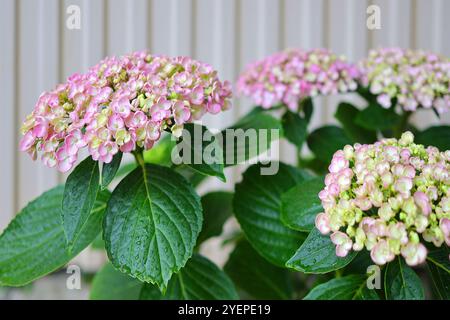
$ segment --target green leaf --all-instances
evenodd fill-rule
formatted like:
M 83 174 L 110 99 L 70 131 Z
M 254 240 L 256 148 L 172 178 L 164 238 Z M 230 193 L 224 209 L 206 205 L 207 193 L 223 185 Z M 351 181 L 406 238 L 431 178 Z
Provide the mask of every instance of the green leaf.
M 129 162 L 122 165 L 121 165 L 116 174 L 116 177 L 119 178 L 124 176 L 128 174 L 132 171 L 137 167 L 137 164 L 134 162 Z
M 314 157 L 300 157 L 299 160 L 299 167 L 304 169 L 308 169 L 317 174 L 318 175 L 323 175 L 328 173 L 328 169 L 329 163 L 324 162 Z
M 337 257 L 335 251 L 335 246 L 331 241 L 329 235 L 323 235 L 314 227 L 307 238 L 298 250 L 286 264 L 287 267 L 306 273 L 322 274 L 342 268 L 351 262 L 358 252 L 353 251 L 351 252 L 345 257 Z
M 100 233 L 93 241 L 91 244 L 91 248 L 95 250 L 105 250 L 105 244 L 104 242 L 102 233 Z
M 113 158 L 111 162 L 109 163 L 104 163 L 102 169 L 102 175 L 101 188 L 104 189 L 108 187 L 108 186 L 113 180 L 120 166 L 122 158 L 123 153 L 122 152 L 118 152 Z
M 223 151 L 219 139 L 215 136 L 205 127 L 197 124 L 189 123 L 184 126 L 183 135 L 178 143 L 176 147 L 177 149 L 176 153 L 181 157 L 182 163 L 191 167 L 195 170 L 207 176 L 217 176 L 221 181 L 226 181 L 223 170 L 224 170 Z
M 144 284 L 138 280 L 118 271 L 108 262 L 95 276 L 92 283 L 92 287 L 90 293 L 90 300 L 134 300 L 139 299 L 140 293 Z
M 94 160 L 89 156 L 79 164 L 68 177 L 65 186 L 61 212 L 63 225 L 68 245 L 70 249 L 76 240 L 88 219 L 94 204 L 99 187 L 100 174 L 99 173 L 98 162 Z
M 181 299 L 185 300 L 192 299 L 237 299 L 237 295 L 231 280 L 217 267 L 211 262 L 205 258 L 195 254 L 187 263 L 185 267 L 181 269 L 179 273 L 174 275 L 170 281 L 165 296 L 160 292 L 157 286 L 146 284 L 126 274 L 116 270 L 110 263 L 106 264 L 96 275 L 94 278 L 90 295 L 90 299 L 95 300 L 134 300 L 139 299 L 148 300 Z
M 290 299 L 292 296 L 292 289 L 290 276 L 290 272 L 285 269 L 277 267 L 269 263 L 256 252 L 247 241 L 241 239 L 236 246 L 224 268 L 225 272 L 229 275 L 235 284 L 240 288 L 256 299 Z
M 171 154 L 173 149 L 176 145 L 176 140 L 172 139 L 172 135 L 168 134 L 161 138 L 157 144 L 148 150 L 144 151 L 144 161 L 147 163 L 151 163 L 166 166 L 172 166 Z
M 303 298 L 306 300 L 379 300 L 379 296 L 374 289 L 367 289 L 366 276 L 362 275 L 350 275 L 344 277 L 336 278 L 315 287 Z
M 284 266 L 285 263 L 292 255 L 305 238 L 304 234 L 288 228 L 282 224 L 280 217 L 281 194 L 305 179 L 306 175 L 300 170 L 279 162 L 279 171 L 274 175 L 261 175 L 261 165 L 254 165 L 248 168 L 243 177 L 243 181 L 236 185 L 233 203 L 234 212 L 239 223 L 250 243 L 256 250 L 260 254 L 269 261 L 279 266 Z
M 307 125 L 308 123 L 306 119 L 302 118 L 296 113 L 290 112 L 292 111 L 287 110 L 282 118 L 282 122 L 284 134 L 288 141 L 289 141 L 299 148 L 301 148 L 307 136 Z
M 374 262 L 370 256 L 370 251 L 366 250 L 361 250 L 356 256 L 345 268 L 343 271 L 343 275 L 356 274 L 367 274 L 369 270 L 367 269 L 371 266 L 374 266 Z M 373 272 L 372 270 L 371 273 Z
M 180 271 L 170 281 L 166 293 L 163 295 L 153 286 L 149 284 L 144 285 L 140 295 L 140 299 L 145 300 L 232 300 L 239 299 L 233 284 L 226 274 L 213 263 L 207 259 L 199 255 L 194 255 Z
M 364 109 L 359 112 L 355 119 L 355 123 L 360 126 L 366 129 L 371 130 L 384 130 L 392 128 L 398 126 L 402 120 L 400 116 L 392 109 L 386 109 L 378 104 L 371 103 L 368 107 Z
M 181 165 L 174 168 L 175 169 L 177 173 L 181 174 L 184 178 L 188 180 L 192 186 L 196 188 L 197 187 L 203 182 L 206 180 L 207 176 L 204 175 L 195 170 L 191 167 L 185 165 Z
M 202 205 L 204 218 L 202 230 L 198 238 L 198 243 L 200 243 L 211 237 L 217 236 L 222 233 L 222 228 L 227 219 L 232 215 L 232 202 L 233 194 L 228 192 L 222 192 L 212 192 L 205 195 L 201 198 Z
M 444 244 L 439 248 L 434 247 L 429 250 L 427 257 L 427 265 L 429 269 L 433 285 L 435 291 L 437 296 L 441 299 L 446 300 L 450 300 L 450 263 L 449 259 L 450 253 L 450 249 Z
M 35 280 L 62 267 L 92 242 L 100 232 L 105 209 L 109 194 L 106 190 L 99 193 L 93 209 L 79 236 L 76 240 L 70 253 L 66 249 L 66 240 L 61 218 L 61 205 L 63 198 L 64 186 L 59 186 L 46 192 L 28 204 L 11 222 L 0 237 L 0 286 L 22 286 Z
M 317 129 L 310 134 L 307 140 L 308 145 L 309 149 L 313 152 L 318 159 L 326 163 L 330 162 L 334 153 L 338 150 L 343 148 L 347 144 L 352 144 L 352 142 L 341 128 L 334 126 L 329 125 Z
M 199 198 L 192 187 L 181 175 L 166 167 L 146 163 L 145 167 L 137 168 L 122 180 L 113 192 L 106 211 L 104 226 L 104 238 L 108 255 L 113 265 L 119 270 L 137 278 L 142 281 L 156 284 L 164 291 L 172 274 L 180 269 L 186 262 L 192 254 L 202 223 L 202 210 Z
M 415 141 L 416 143 L 425 145 L 426 146 L 433 146 L 437 147 L 441 151 L 450 150 L 450 126 L 434 126 L 416 134 Z
M 324 177 L 318 177 L 313 179 L 302 182 L 282 195 L 281 200 L 281 221 L 288 227 L 299 231 L 308 232 L 314 228 L 315 222 L 315 218 L 318 213 L 323 212 L 322 204 L 317 194 L 324 188 Z
M 371 131 L 364 128 L 355 123 L 355 119 L 360 112 L 358 108 L 348 103 L 343 102 L 339 104 L 337 110 L 335 114 L 335 118 L 341 123 L 344 130 L 348 137 L 350 137 L 354 142 L 363 143 L 372 143 L 377 140 L 376 131 Z
M 225 166 L 230 166 L 242 163 L 257 156 L 270 149 L 272 141 L 281 138 L 283 134 L 282 124 L 279 120 L 266 113 L 262 108 L 257 107 L 242 118 L 234 125 L 228 129 L 223 130 L 221 133 L 224 146 L 224 154 Z M 259 130 L 267 130 L 267 135 L 262 135 L 262 140 L 259 134 L 264 132 Z
M 406 265 L 405 261 L 400 257 L 398 257 L 386 266 L 384 282 L 385 292 L 386 299 L 393 300 L 424 300 L 424 290 L 420 279 L 413 269 Z
M 371 93 L 368 87 L 366 87 L 358 86 L 356 92 L 370 104 L 376 104 L 377 102 L 377 96 Z

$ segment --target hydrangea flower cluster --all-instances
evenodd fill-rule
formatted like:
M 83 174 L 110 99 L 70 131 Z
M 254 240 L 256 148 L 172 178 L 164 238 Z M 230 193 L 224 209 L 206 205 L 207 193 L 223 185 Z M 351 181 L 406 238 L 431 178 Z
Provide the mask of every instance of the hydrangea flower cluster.
M 429 108 L 433 108 L 440 114 L 450 110 L 450 60 L 439 56 L 435 54 L 422 51 L 405 50 L 398 48 L 384 48 L 376 50 L 371 50 L 368 57 L 359 63 L 361 75 L 361 82 L 364 86 L 368 86 L 371 93 L 377 96 L 377 100 L 384 108 L 389 108 L 393 102 L 392 100 L 396 98 L 398 104 L 406 111 L 415 111 L 418 107 Z
M 150 149 L 159 138 L 162 130 L 170 130 L 176 137 L 181 134 L 184 123 L 199 119 L 205 112 L 215 114 L 230 107 L 231 88 L 230 83 L 219 81 L 216 71 L 209 65 L 184 57 L 171 57 L 151 55 L 144 50 L 120 57 L 108 57 L 85 73 L 72 75 L 65 84 L 58 85 L 53 91 L 42 93 L 33 111 L 26 119 L 22 127 L 23 138 L 20 143 L 20 150 L 28 152 L 35 160 L 41 151 L 43 164 L 52 167 L 56 166 L 62 173 L 70 170 L 76 161 L 79 150 L 86 147 L 93 159 L 108 163 L 117 152 L 131 152 L 137 148 Z
M 327 95 L 354 91 L 357 87 L 357 80 L 359 76 L 358 68 L 325 49 L 315 49 L 307 51 L 292 49 L 272 55 L 249 65 L 239 78 L 237 84 L 238 93 L 251 97 L 255 103 L 265 108 L 269 108 L 283 102 L 290 110 L 297 111 L 299 101 L 306 97 L 313 97 L 320 94 Z
M 325 179 L 325 188 L 318 194 L 325 212 L 316 215 L 315 225 L 323 235 L 331 232 L 331 240 L 336 246 L 336 256 L 344 257 L 352 250 L 359 251 L 365 248 L 370 251 L 372 260 L 380 266 L 392 260 L 398 255 L 403 255 L 408 265 L 413 266 L 422 263 L 427 255 L 427 250 L 421 239 L 438 247 L 444 244 L 450 247 L 450 150 L 441 153 L 437 148 L 415 144 L 413 134 L 405 131 L 400 139 L 386 139 L 371 145 L 348 145 L 334 154 Z

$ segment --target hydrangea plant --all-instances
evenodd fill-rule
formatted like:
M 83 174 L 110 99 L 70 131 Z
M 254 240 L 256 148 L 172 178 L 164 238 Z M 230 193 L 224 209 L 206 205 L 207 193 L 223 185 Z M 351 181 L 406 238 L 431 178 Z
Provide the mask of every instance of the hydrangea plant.
M 424 244 L 420 242 L 420 237 L 437 247 L 441 247 L 443 243 L 450 244 L 450 172 L 450 150 L 441 153 L 437 148 L 414 144 L 412 132 L 404 132 L 400 139 L 385 139 L 372 145 L 348 145 L 334 154 L 325 179 L 325 188 L 318 194 L 325 212 L 317 215 L 315 221 L 316 226 L 323 235 L 332 232 L 330 239 L 336 246 L 336 256 L 345 257 L 352 250 L 359 251 L 365 249 L 370 250 L 372 260 L 379 265 L 383 265 L 395 259 L 396 255 L 402 255 L 408 265 L 415 266 L 425 262 L 427 250 Z
M 214 134 L 197 122 L 206 113 L 217 114 L 230 108 L 231 86 L 227 81 L 221 81 L 213 67 L 187 57 L 156 56 L 144 51 L 105 59 L 85 73 L 72 75 L 67 82 L 40 96 L 34 110 L 23 123 L 20 149 L 46 165 L 70 173 L 65 183 L 46 192 L 23 208 L 0 236 L 0 286 L 22 286 L 61 268 L 88 246 L 106 251 L 109 261 L 93 278 L 91 299 L 300 299 L 422 299 L 426 297 L 448 299 L 450 291 L 449 126 L 435 126 L 422 131 L 412 126 L 409 116 L 419 107 L 435 109 L 440 116 L 448 107 L 448 61 L 435 55 L 392 49 L 375 50 L 357 66 L 325 49 L 302 50 L 296 49 L 278 53 L 250 65 L 237 80 L 237 91 L 252 98 L 257 106 L 232 126 Z M 246 139 L 237 147 L 225 138 L 227 129 L 279 130 L 281 137 L 298 147 L 299 159 L 297 167 L 277 162 L 278 171 L 263 175 L 264 164 L 250 165 L 232 192 L 216 191 L 199 196 L 195 188 L 209 178 L 226 179 L 223 168 L 249 159 L 254 153 L 244 151 L 258 144 L 256 155 L 268 149 L 273 139 Z M 313 109 L 313 97 L 351 92 L 361 95 L 367 103 L 362 109 L 346 102 L 338 104 L 335 115 L 340 125 L 328 125 L 311 131 L 308 127 Z M 234 214 L 240 228 L 224 240 L 234 247 L 223 269 L 198 253 L 203 242 L 222 233 L 223 224 Z M 199 132 L 209 140 L 189 144 L 187 133 Z M 173 162 L 174 149 L 177 156 L 200 157 L 200 161 Z M 242 149 L 245 155 L 228 163 L 227 156 Z M 305 141 L 312 155 L 308 159 L 299 153 Z M 132 153 L 136 162 L 121 161 L 123 153 Z M 198 151 L 198 147 L 213 150 L 208 158 Z M 425 280 L 434 291 L 424 291 Z

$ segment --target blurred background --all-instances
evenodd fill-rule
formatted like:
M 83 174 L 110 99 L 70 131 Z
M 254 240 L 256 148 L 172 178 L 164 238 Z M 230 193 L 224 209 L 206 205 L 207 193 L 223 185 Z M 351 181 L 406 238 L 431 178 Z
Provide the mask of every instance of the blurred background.
M 3 101 L 3 113 L 0 119 L 0 135 L 3 139 L 2 152 L 0 159 L 0 230 L 4 229 L 10 220 L 24 205 L 44 191 L 65 180 L 66 176 L 46 167 L 40 162 L 32 162 L 28 156 L 18 152 L 19 130 L 22 121 L 33 108 L 41 92 L 49 90 L 75 72 L 83 72 L 107 55 L 118 55 L 145 48 L 156 54 L 185 55 L 210 63 L 217 69 L 222 80 L 235 81 L 240 71 L 250 62 L 289 47 L 307 48 L 324 47 L 346 56 L 350 61 L 356 61 L 366 55 L 369 49 L 387 46 L 429 50 L 450 57 L 450 41 L 447 32 L 450 28 L 450 1 L 436 0 L 128 0 L 0 0 L 0 90 Z M 22 297 L 41 298 L 87 298 L 86 291 L 68 293 L 65 287 L 66 274 L 54 276 L 53 280 L 41 280 L 31 290 L 0 290 L 0 297 L 18 298 Z M 325 98 L 316 98 L 312 129 L 325 123 L 334 123 L 333 116 L 338 100 L 350 100 L 358 104 L 358 99 L 351 94 Z M 235 97 L 233 109 L 219 115 L 207 117 L 203 123 L 209 127 L 220 129 L 230 124 L 251 109 L 250 100 Z M 88 249 L 77 261 L 83 270 L 94 271 L 105 261 L 103 255 Z M 226 184 L 213 180 L 202 186 L 200 193 L 217 189 L 232 189 L 235 181 L 239 180 L 240 168 L 230 168 L 227 174 L 230 180 Z M 438 120 L 432 111 L 415 113 L 415 121 L 418 127 L 425 127 L 433 123 L 450 123 L 450 115 Z M 227 251 L 218 250 L 218 240 L 201 249 L 218 264 L 226 260 Z M 371 14 L 366 9 L 375 4 L 380 10 L 380 29 L 369 30 L 366 23 Z M 294 163 L 296 157 L 293 149 L 282 142 L 278 147 L 282 161 Z M 70 18 L 79 11 L 80 17 L 79 29 L 72 24 Z

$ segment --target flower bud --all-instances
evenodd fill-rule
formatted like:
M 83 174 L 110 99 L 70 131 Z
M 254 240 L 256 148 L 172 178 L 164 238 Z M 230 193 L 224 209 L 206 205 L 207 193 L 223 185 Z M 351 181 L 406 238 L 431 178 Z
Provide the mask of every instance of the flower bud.
M 381 206 L 378 210 L 378 214 L 380 218 L 381 218 L 385 221 L 389 221 L 395 214 L 391 207 L 388 203 L 385 203 L 381 205 Z
M 321 213 L 317 215 L 315 219 L 315 225 L 318 230 L 323 234 L 328 234 L 331 230 L 329 224 L 329 218 L 327 214 L 325 213 Z
M 412 198 L 407 198 L 409 199 L 405 200 L 402 206 L 402 210 L 408 215 L 411 216 L 415 216 L 416 212 L 417 212 L 417 208 Z
M 409 162 L 409 161 L 411 154 L 410 150 L 408 149 L 402 149 L 400 152 L 400 156 L 401 160 L 405 163 Z
M 427 251 L 424 245 L 420 243 L 410 243 L 401 248 L 401 253 L 402 255 L 405 259 L 406 263 L 410 266 L 416 266 L 424 262 L 427 254 Z
M 374 206 L 376 207 L 380 207 L 383 203 L 384 197 L 382 192 L 378 189 L 375 189 L 371 192 L 370 197 L 371 201 Z
M 354 155 L 354 150 L 352 146 L 350 145 L 346 145 L 343 150 L 344 152 L 345 159 L 348 160 L 352 159 Z
M 388 201 L 389 204 L 394 211 L 398 211 L 401 207 L 403 204 L 403 199 L 400 197 L 397 197 L 393 198 L 389 198 Z
M 332 234 L 330 238 L 332 242 L 336 245 L 336 255 L 340 257 L 345 257 L 351 249 L 353 244 L 351 240 L 345 233 L 337 231 Z
M 444 234 L 440 228 L 438 227 L 431 227 L 433 228 L 426 229 L 422 234 L 423 239 L 428 242 L 432 242 L 436 247 L 440 247 L 445 240 L 444 238 Z
M 359 226 L 356 230 L 355 237 L 355 242 L 353 245 L 353 250 L 357 251 L 361 251 L 364 247 L 364 243 L 366 239 L 366 236 L 362 228 L 360 227 Z
M 402 134 L 400 139 L 399 140 L 399 144 L 402 146 L 406 146 L 410 144 L 414 141 L 414 136 L 411 132 L 407 131 Z
M 394 189 L 398 192 L 406 197 L 408 197 L 412 188 L 413 184 L 412 183 L 412 179 L 405 177 L 400 177 L 394 184 Z
M 420 210 L 420 211 L 423 215 L 427 216 L 431 213 L 431 209 L 432 209 L 428 198 L 426 194 L 422 192 L 418 191 L 414 193 L 414 200 L 417 206 Z
M 418 233 L 423 233 L 428 225 L 428 220 L 426 216 L 422 215 L 417 215 L 417 216 L 415 219 L 414 224 Z
M 450 246 L 450 219 L 446 218 L 442 218 L 440 222 L 440 228 L 444 236 L 445 242 L 448 245 L 446 246 Z
M 331 163 L 329 167 L 329 171 L 332 173 L 336 173 L 345 168 L 348 167 L 348 160 L 347 160 L 341 155 L 334 155 Z
M 174 137 L 179 138 L 181 137 L 183 130 L 183 125 L 179 125 L 177 124 L 172 126 L 171 131 Z
M 450 213 L 450 197 L 443 197 L 440 203 L 440 206 L 443 212 L 443 213 L 448 214 Z
M 387 231 L 385 222 L 382 220 L 377 219 L 370 227 L 368 231 L 378 237 L 382 237 L 386 235 Z
M 379 265 L 383 265 L 393 260 L 395 257 L 394 253 L 391 250 L 387 241 L 385 240 L 380 240 L 371 250 L 371 257 L 374 262 Z

